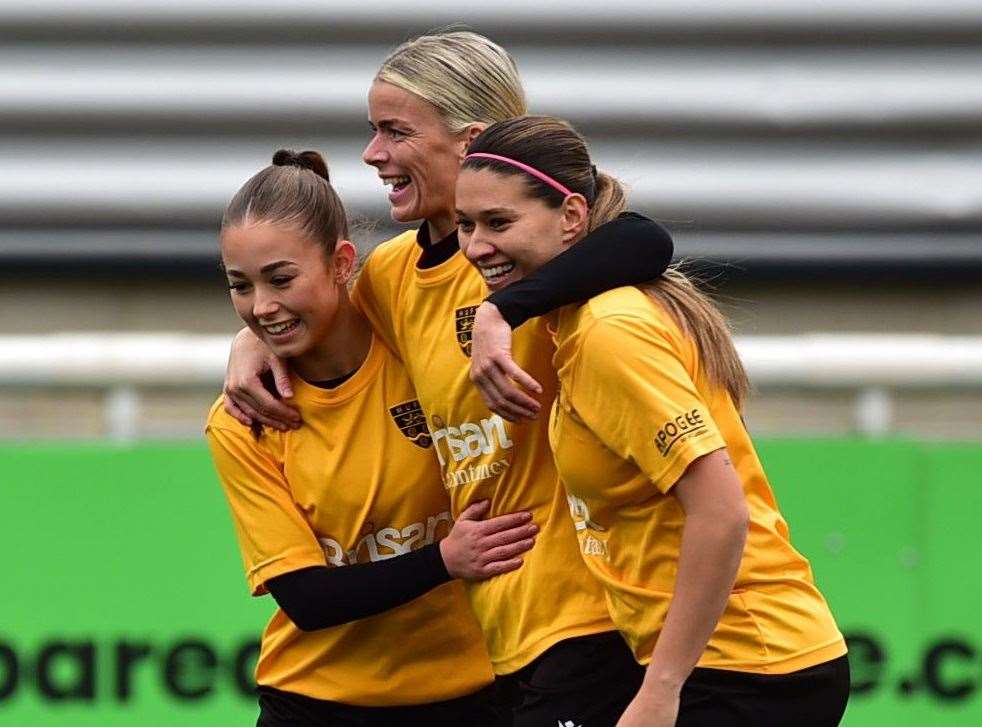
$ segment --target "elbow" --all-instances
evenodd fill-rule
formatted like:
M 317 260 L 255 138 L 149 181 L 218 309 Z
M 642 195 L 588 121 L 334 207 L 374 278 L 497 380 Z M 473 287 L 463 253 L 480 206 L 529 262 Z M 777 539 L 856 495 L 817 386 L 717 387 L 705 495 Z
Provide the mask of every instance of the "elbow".
M 300 631 L 309 633 L 316 631 L 335 625 L 321 613 L 315 613 L 309 610 L 292 608 L 288 609 L 284 608 L 283 611 L 290 620 Z
M 749 532 L 750 524 L 750 516 L 749 509 L 745 501 L 742 498 L 738 505 L 729 511 L 728 516 L 725 520 L 727 538 L 739 547 L 740 552 L 742 553 Z
M 287 612 L 286 614 L 292 623 L 302 632 L 311 632 L 319 630 L 324 625 L 311 618 L 309 614 Z

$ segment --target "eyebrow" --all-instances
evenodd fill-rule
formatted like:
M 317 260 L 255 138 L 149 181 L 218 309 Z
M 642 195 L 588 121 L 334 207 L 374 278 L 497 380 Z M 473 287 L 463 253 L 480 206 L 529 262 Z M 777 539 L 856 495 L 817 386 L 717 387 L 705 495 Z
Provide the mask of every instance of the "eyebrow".
M 515 210 L 508 208 L 493 208 L 489 209 L 484 209 L 479 211 L 479 215 L 487 216 L 497 214 L 510 214 L 515 212 Z M 463 216 L 468 216 L 466 213 L 459 209 L 455 209 L 456 214 Z
M 264 274 L 275 270 L 282 267 L 295 264 L 291 261 L 287 260 L 280 260 L 267 264 L 260 269 L 260 273 Z M 231 268 L 226 268 L 223 263 L 221 266 L 227 275 L 238 277 L 246 277 L 246 275 L 237 269 Z
M 388 129 L 395 125 L 409 126 L 408 122 L 406 122 L 398 118 L 393 119 L 384 119 L 380 120 L 376 123 L 369 120 L 369 125 L 375 128 L 384 129 Z

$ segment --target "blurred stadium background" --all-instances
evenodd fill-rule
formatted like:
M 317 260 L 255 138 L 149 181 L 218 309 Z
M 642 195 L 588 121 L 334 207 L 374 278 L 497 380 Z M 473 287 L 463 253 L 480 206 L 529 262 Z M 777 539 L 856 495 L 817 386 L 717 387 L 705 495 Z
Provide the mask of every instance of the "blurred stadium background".
M 982 403 L 982 4 L 966 0 L 932 4 L 887 0 L 772 3 L 752 0 L 497 2 L 478 8 L 440 0 L 230 2 L 0 0 L 0 417 L 1 547 L 13 555 L 13 595 L 0 610 L 0 725 L 173 724 L 175 714 L 195 725 L 247 724 L 254 710 L 238 686 L 268 604 L 247 604 L 232 533 L 199 436 L 204 413 L 218 392 L 230 335 L 239 328 L 217 268 L 216 227 L 225 201 L 279 146 L 322 149 L 350 212 L 377 225 L 356 240 L 365 251 L 393 233 L 378 179 L 358 158 L 368 137 L 364 96 L 379 62 L 399 41 L 458 21 L 501 42 L 518 60 L 533 111 L 565 116 L 589 136 L 598 164 L 629 183 L 634 206 L 672 229 L 680 257 L 695 259 L 731 316 L 757 389 L 746 415 L 796 537 L 853 641 L 856 692 L 847 725 L 968 725 L 982 723 L 978 574 Z

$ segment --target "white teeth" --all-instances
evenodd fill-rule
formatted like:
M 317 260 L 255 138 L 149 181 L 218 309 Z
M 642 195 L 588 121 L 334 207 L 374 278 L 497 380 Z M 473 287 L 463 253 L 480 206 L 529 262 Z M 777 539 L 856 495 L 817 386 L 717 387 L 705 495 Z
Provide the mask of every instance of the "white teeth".
M 263 326 L 266 331 L 273 335 L 277 335 L 286 331 L 295 326 L 298 321 L 294 320 L 276 324 Z
M 412 180 L 407 176 L 404 175 L 400 176 L 383 177 L 382 179 L 385 185 L 390 185 L 394 187 L 401 186 L 407 184 Z
M 514 263 L 507 263 L 489 267 L 481 267 L 481 273 L 486 280 L 491 280 L 511 272 L 514 267 Z

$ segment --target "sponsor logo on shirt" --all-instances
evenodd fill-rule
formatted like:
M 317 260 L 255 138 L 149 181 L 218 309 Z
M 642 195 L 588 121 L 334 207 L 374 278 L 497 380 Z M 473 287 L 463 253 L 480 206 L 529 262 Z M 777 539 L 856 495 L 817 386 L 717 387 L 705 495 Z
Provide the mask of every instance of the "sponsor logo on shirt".
M 457 342 L 465 356 L 470 357 L 471 355 L 472 335 L 475 315 L 477 306 L 466 306 L 468 307 L 458 308 L 455 312 L 455 329 Z
M 662 425 L 656 434 L 654 439 L 657 450 L 663 457 L 667 457 L 674 445 L 678 442 L 690 436 L 707 432 L 708 426 L 703 419 L 700 410 L 695 408 L 690 411 L 679 415 Z
M 327 537 L 318 538 L 329 564 L 339 567 L 356 563 L 375 562 L 392 558 L 433 543 L 447 534 L 453 522 L 449 510 L 429 516 L 425 521 L 416 522 L 401 528 L 387 527 L 365 533 L 352 548 L 346 550 L 337 540 Z
M 430 448 L 432 441 L 427 425 L 425 416 L 418 399 L 398 404 L 389 408 L 389 412 L 401 432 L 416 445 L 422 448 Z
M 497 454 L 514 446 L 513 441 L 509 438 L 504 421 L 499 415 L 494 414 L 478 423 L 466 422 L 450 426 L 439 416 L 432 417 L 432 439 L 441 465 L 445 472 L 445 486 L 449 489 L 465 484 L 471 484 L 498 476 L 509 467 L 507 456 L 493 460 L 458 466 L 468 460 Z
M 581 552 L 586 556 L 593 556 L 608 559 L 608 552 L 606 543 L 593 534 L 606 532 L 606 528 L 598 524 L 592 519 L 587 505 L 582 499 L 573 495 L 566 495 L 575 528 L 580 539 Z

